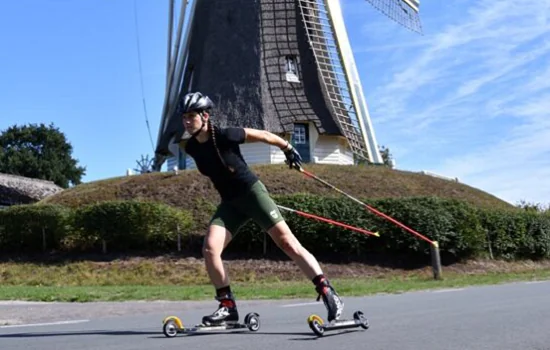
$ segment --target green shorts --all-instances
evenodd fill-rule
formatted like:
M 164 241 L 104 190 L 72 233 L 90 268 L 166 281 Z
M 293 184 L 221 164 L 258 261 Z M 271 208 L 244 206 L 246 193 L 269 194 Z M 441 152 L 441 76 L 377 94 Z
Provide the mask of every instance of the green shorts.
M 209 224 L 213 224 L 224 227 L 230 232 L 235 235 L 242 226 L 249 220 L 255 221 L 265 232 L 279 222 L 284 220 L 277 206 L 269 194 L 265 186 L 261 181 L 257 181 L 251 188 L 250 191 L 242 196 L 230 201 L 221 201 Z

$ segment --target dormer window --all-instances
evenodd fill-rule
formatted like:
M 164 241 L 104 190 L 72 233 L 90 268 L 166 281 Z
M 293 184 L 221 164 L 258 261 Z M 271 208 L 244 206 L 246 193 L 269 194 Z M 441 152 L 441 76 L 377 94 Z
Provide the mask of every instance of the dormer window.
M 299 82 L 297 66 L 297 59 L 295 55 L 287 55 L 285 61 L 285 66 L 286 80 L 290 82 L 294 82 L 297 83 Z

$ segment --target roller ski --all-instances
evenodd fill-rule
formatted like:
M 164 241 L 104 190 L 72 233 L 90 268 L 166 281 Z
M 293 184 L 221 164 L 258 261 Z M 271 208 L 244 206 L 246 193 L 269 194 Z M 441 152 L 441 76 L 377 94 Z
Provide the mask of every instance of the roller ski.
M 323 335 L 325 331 L 339 330 L 360 327 L 367 330 L 369 326 L 368 320 L 364 316 L 363 312 L 359 311 L 354 312 L 353 319 L 340 319 L 344 308 L 344 304 L 334 289 L 327 280 L 323 280 L 317 285 L 316 289 L 319 294 L 317 301 L 318 301 L 322 298 L 328 312 L 328 323 L 325 323 L 321 317 L 315 314 L 310 315 L 307 320 L 309 327 L 316 335 L 321 336 Z
M 364 316 L 364 314 L 360 311 L 356 311 L 353 316 L 353 319 L 349 320 L 333 320 L 327 323 L 326 324 L 320 316 L 313 314 L 309 316 L 307 321 L 311 330 L 318 336 L 323 336 L 325 331 L 340 330 L 345 329 L 356 328 L 360 327 L 364 329 L 368 329 L 369 325 L 368 321 Z
M 234 300 L 230 297 L 225 297 L 221 298 L 217 297 L 220 302 L 219 308 L 211 315 L 203 316 L 202 323 L 186 328 L 180 318 L 173 316 L 166 317 L 163 321 L 163 332 L 166 337 L 174 337 L 180 333 L 185 334 L 202 332 L 230 330 L 243 329 L 247 328 L 251 331 L 257 331 L 261 327 L 258 313 L 250 313 L 245 316 L 244 323 L 238 322 L 239 316 Z
M 247 328 L 251 331 L 258 331 L 260 328 L 260 324 L 259 315 L 256 313 L 248 313 L 245 318 L 244 323 L 234 322 L 225 322 L 218 324 L 197 324 L 191 327 L 186 327 L 178 316 L 172 316 L 166 317 L 163 321 L 163 332 L 165 336 L 171 338 L 176 336 L 179 334 L 189 334 L 202 332 L 232 330 L 243 329 Z

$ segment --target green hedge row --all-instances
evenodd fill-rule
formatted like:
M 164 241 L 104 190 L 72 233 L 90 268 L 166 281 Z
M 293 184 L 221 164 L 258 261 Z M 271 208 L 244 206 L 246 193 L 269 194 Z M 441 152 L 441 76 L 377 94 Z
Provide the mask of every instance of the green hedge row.
M 179 243 L 182 250 L 200 253 L 205 222 L 195 222 L 192 217 L 200 217 L 198 213 L 174 208 L 164 204 L 134 201 L 113 201 L 84 206 L 74 210 L 54 205 L 33 205 L 12 207 L 0 211 L 0 250 L 28 252 L 47 250 L 82 251 L 102 251 L 117 252 L 130 250 L 168 252 L 176 251 Z M 477 208 L 460 201 L 435 198 L 363 200 L 368 204 L 432 240 L 438 241 L 443 259 L 458 259 L 491 255 L 496 258 L 511 259 L 538 259 L 550 257 L 550 211 L 543 212 L 530 209 L 494 210 Z M 344 198 L 309 195 L 273 196 L 278 204 L 380 233 L 380 237 L 373 237 L 287 212 L 282 212 L 292 230 L 304 246 L 317 257 L 359 258 L 371 255 L 391 257 L 406 256 L 424 259 L 430 254 L 430 244 L 391 222 Z M 227 252 L 247 255 L 282 254 L 269 237 L 262 233 L 255 223 L 249 222 L 241 229 L 228 247 Z M 214 205 L 204 205 L 199 209 L 209 215 L 216 209 Z
M 0 250 L 12 252 L 56 251 L 93 251 L 100 248 L 104 252 L 140 250 L 158 251 L 169 250 L 176 246 L 178 234 L 185 235 L 192 229 L 193 221 L 190 213 L 159 203 L 132 201 L 110 201 L 86 206 L 73 210 L 57 205 L 24 205 L 11 207 L 0 211 Z
M 435 198 L 410 198 L 398 199 L 362 200 L 368 205 L 389 216 L 429 239 L 439 243 L 442 258 L 446 261 L 454 261 L 466 258 L 491 256 L 502 259 L 541 259 L 550 257 L 550 211 L 545 213 L 520 209 L 504 210 L 493 210 L 481 209 L 460 201 Z M 326 198 L 309 195 L 294 195 L 292 196 L 274 196 L 278 204 L 339 221 L 351 225 L 380 233 L 380 237 L 369 236 L 291 213 L 283 212 L 288 224 L 305 247 L 316 256 L 348 258 L 372 256 L 403 257 L 418 258 L 425 262 L 430 255 L 430 244 L 395 224 L 348 200 L 340 198 Z M 237 252 L 241 251 L 256 252 L 264 250 L 264 235 L 259 234 L 259 228 L 255 223 L 249 222 L 240 231 L 227 250 Z M 268 238 L 267 250 L 272 251 L 279 250 Z

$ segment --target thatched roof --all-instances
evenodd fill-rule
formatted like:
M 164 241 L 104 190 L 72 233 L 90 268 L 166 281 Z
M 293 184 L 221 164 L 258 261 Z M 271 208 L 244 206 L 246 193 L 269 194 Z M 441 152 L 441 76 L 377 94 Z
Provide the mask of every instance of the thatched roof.
M 0 205 L 28 204 L 36 202 L 46 197 L 62 191 L 64 189 L 50 181 L 35 179 L 19 176 L 0 173 Z
M 321 83 L 320 72 L 307 40 L 306 27 L 313 24 L 303 22 L 295 0 L 232 0 L 199 1 L 196 6 L 195 17 L 203 19 L 195 21 L 190 40 L 188 63 L 183 80 L 182 91 L 188 91 L 190 84 L 192 90 L 207 94 L 217 106 L 212 112 L 213 121 L 220 126 L 237 126 L 257 128 L 277 133 L 292 133 L 296 122 L 312 121 L 320 134 L 342 135 Z M 168 155 L 170 143 L 179 144 L 185 133 L 178 109 L 174 114 L 161 121 L 156 153 Z M 294 59 L 299 82 L 287 81 L 287 59 Z

